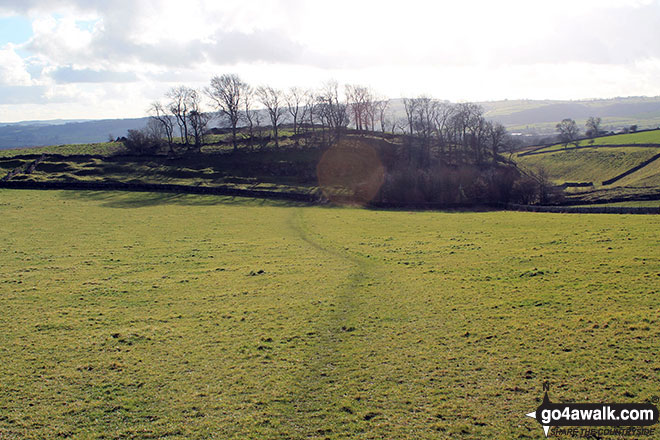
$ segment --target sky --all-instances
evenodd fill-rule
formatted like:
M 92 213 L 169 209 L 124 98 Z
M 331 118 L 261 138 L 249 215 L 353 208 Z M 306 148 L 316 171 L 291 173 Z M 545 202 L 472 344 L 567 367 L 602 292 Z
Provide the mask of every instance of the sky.
M 269 85 L 283 89 L 291 87 L 316 88 L 330 80 L 370 86 L 379 96 L 393 98 L 426 95 L 453 101 L 479 101 L 509 99 L 578 99 L 660 95 L 660 0 L 487 0 L 422 0 L 389 1 L 335 0 L 326 2 L 297 0 L 185 0 L 0 0 L 0 122 L 49 119 L 89 119 L 143 117 L 152 101 L 162 99 L 169 88 L 182 84 L 203 89 L 214 75 L 235 73 L 252 85 Z

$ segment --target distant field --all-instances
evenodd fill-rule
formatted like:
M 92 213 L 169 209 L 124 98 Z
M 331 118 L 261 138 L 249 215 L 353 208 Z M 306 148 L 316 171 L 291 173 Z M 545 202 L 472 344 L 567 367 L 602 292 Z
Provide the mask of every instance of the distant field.
M 553 401 L 641 402 L 658 393 L 660 318 L 656 288 L 660 279 L 659 216 L 537 214 L 512 212 L 448 213 L 300 207 L 257 200 L 163 194 L 0 190 L 0 302 L 0 348 L 4 362 L 0 363 L 0 438 L 332 439 L 542 438 L 540 425 L 524 416 L 540 403 L 543 380 L 550 381 Z
M 656 114 L 652 115 L 643 115 L 627 117 L 602 117 L 602 127 L 606 130 L 618 131 L 624 128 L 632 125 L 636 125 L 641 129 L 654 129 L 660 127 L 660 117 Z M 567 115 L 563 115 L 550 122 L 534 122 L 515 124 L 506 124 L 509 131 L 514 132 L 532 133 L 548 135 L 556 135 L 556 124 Z M 580 131 L 584 134 L 587 117 L 575 119 Z
M 602 145 L 625 145 L 648 144 L 658 144 L 660 147 L 660 130 L 654 130 L 652 131 L 617 135 L 594 138 L 592 145 L 591 140 L 583 140 L 578 143 L 579 146 L 589 146 L 593 145 L 595 147 Z M 563 144 L 557 144 L 541 149 L 534 151 L 536 152 L 542 152 L 559 151 L 564 150 L 566 146 Z M 576 145 L 572 144 L 568 147 L 573 147 Z
M 649 131 L 609 136 L 604 137 L 594 138 L 594 144 L 602 145 L 637 144 L 660 144 L 660 130 Z M 589 145 L 590 140 L 580 141 L 580 145 Z

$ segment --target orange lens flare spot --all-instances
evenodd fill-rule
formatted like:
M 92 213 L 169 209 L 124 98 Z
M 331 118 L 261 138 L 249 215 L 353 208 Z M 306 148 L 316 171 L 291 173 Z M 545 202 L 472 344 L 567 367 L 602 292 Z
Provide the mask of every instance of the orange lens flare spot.
M 385 169 L 375 149 L 366 142 L 352 139 L 339 141 L 329 148 L 323 155 L 317 166 L 317 174 L 319 185 L 326 198 L 334 203 L 346 205 L 364 205 L 370 202 L 377 196 L 385 178 Z

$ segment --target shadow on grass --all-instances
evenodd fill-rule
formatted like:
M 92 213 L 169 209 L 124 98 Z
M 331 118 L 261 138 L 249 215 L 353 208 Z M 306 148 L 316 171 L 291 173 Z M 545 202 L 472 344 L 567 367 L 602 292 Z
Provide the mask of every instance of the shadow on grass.
M 255 198 L 213 195 L 204 195 L 158 192 L 103 191 L 70 190 L 60 191 L 62 198 L 69 200 L 77 200 L 94 201 L 105 207 L 118 208 L 135 208 L 165 205 L 200 206 L 226 205 L 252 207 L 268 206 L 273 207 L 298 207 L 315 206 L 309 203 L 286 200 Z
M 69 200 L 80 200 L 96 202 L 101 206 L 113 208 L 137 208 L 164 205 L 197 206 L 204 206 L 225 205 L 251 207 L 316 207 L 326 209 L 364 209 L 377 212 L 408 212 L 412 213 L 431 212 L 461 213 L 468 212 L 485 212 L 500 211 L 502 208 L 482 206 L 430 207 L 426 208 L 417 206 L 386 207 L 382 206 L 366 206 L 359 204 L 347 204 L 343 205 L 327 204 L 317 204 L 288 200 L 212 195 L 187 194 L 183 193 L 115 191 L 69 190 L 59 191 L 62 198 Z

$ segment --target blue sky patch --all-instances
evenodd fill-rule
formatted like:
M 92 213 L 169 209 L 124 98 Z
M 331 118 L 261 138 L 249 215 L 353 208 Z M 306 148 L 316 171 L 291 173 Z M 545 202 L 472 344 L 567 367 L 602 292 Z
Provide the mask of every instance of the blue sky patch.
M 31 21 L 25 17 L 17 16 L 12 16 L 10 17 L 0 17 L 0 47 L 5 45 L 8 43 L 20 44 L 26 42 L 33 35 Z

